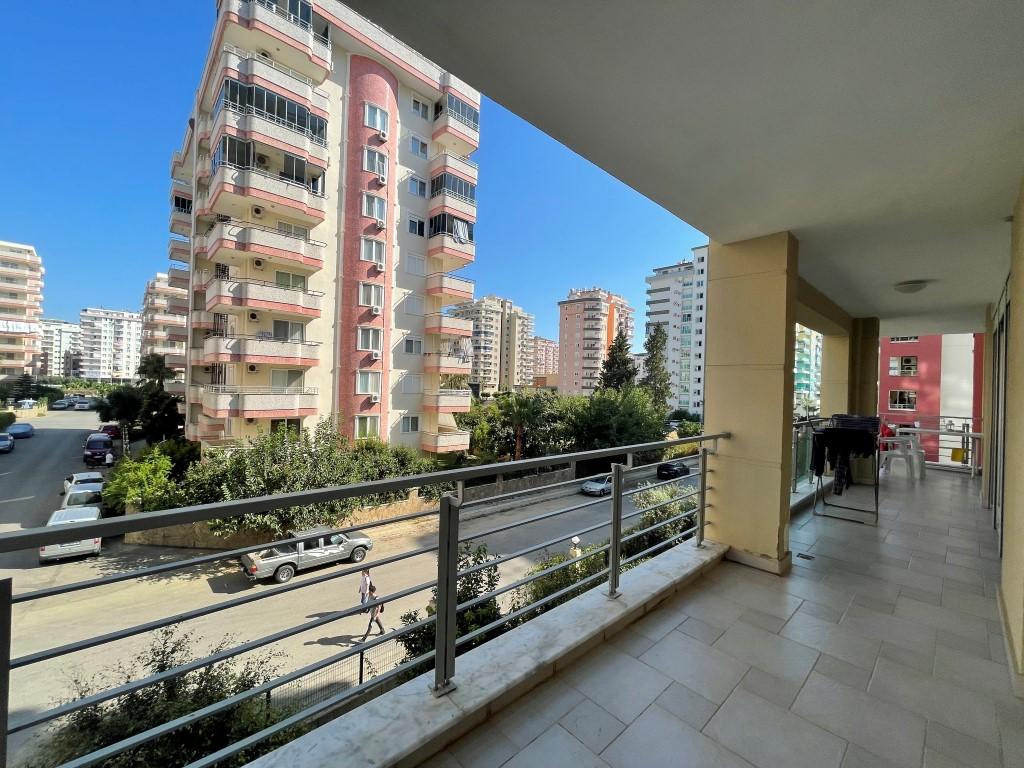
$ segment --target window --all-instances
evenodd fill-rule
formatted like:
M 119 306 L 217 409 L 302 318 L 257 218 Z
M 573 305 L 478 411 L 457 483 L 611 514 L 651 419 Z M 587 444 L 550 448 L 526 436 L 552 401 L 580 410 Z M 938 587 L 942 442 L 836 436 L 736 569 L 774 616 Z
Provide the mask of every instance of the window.
M 419 416 L 403 416 L 401 422 L 401 433 L 413 433 L 419 431 Z
M 406 337 L 404 340 L 404 352 L 407 354 L 422 354 L 422 339 L 414 337 Z
M 252 142 L 246 142 L 232 136 L 223 136 L 213 154 L 212 165 L 214 170 L 224 164 L 244 168 L 252 167 L 253 147 Z
M 270 431 L 274 432 L 278 430 L 293 431 L 301 431 L 301 419 L 293 418 L 283 418 L 281 419 L 270 419 Z
M 918 376 L 918 356 L 891 356 L 889 359 L 889 376 Z
M 403 303 L 403 308 L 405 313 L 411 315 L 423 315 L 425 311 L 423 297 L 415 294 L 408 294 Z
M 364 237 L 361 241 L 361 246 L 360 259 L 364 261 L 370 261 L 382 266 L 385 262 L 385 249 L 386 245 L 384 241 Z
M 219 99 L 214 107 L 214 114 L 217 114 L 222 106 L 226 106 L 235 111 L 257 115 L 304 134 L 317 143 L 326 146 L 326 119 L 311 113 L 305 106 L 258 85 L 247 85 L 226 77 Z
M 412 111 L 420 117 L 424 119 L 429 119 L 429 104 L 423 100 L 418 96 L 414 95 L 412 98 Z
M 302 387 L 303 383 L 303 370 L 275 369 L 271 370 L 271 386 L 277 388 L 295 388 Z
M 282 271 L 275 271 L 275 284 L 280 287 L 297 290 L 305 290 L 306 286 L 306 276 L 295 274 Z
M 363 170 L 373 173 L 385 180 L 387 179 L 388 165 L 388 157 L 383 153 L 368 147 L 364 147 L 363 154 Z
M 363 351 L 381 351 L 382 343 L 382 329 L 374 327 L 359 327 L 357 334 L 357 349 Z
M 464 123 L 475 130 L 479 130 L 479 111 L 467 103 L 456 97 L 451 94 L 446 94 L 446 98 L 440 101 L 435 104 L 435 120 L 440 116 L 446 112 L 453 117 Z
M 426 264 L 425 259 L 422 255 L 409 254 L 405 256 L 404 261 L 406 272 L 413 275 L 425 275 Z
M 379 416 L 375 415 L 359 415 L 355 417 L 355 439 L 360 439 L 375 438 L 379 437 Z
M 278 231 L 286 234 L 308 240 L 309 234 L 309 229 L 303 226 L 297 225 L 284 221 L 278 221 L 277 226 Z
M 474 224 L 449 214 L 439 214 L 429 218 L 429 236 L 433 237 L 439 234 L 447 234 L 460 243 L 472 243 L 474 238 Z
M 384 198 L 373 195 L 367 193 L 363 193 L 363 215 L 381 221 L 386 220 L 386 210 L 387 204 Z
M 389 120 L 388 112 L 373 104 L 368 102 L 364 104 L 364 124 L 368 127 L 372 128 L 380 132 L 387 132 Z
M 425 223 L 423 219 L 413 215 L 409 215 L 408 220 L 408 230 L 410 234 L 422 237 L 425 233 Z
M 920 341 L 918 336 L 897 336 L 895 337 L 890 337 L 890 342 L 895 343 L 911 343 Z
M 381 392 L 381 373 L 378 371 L 369 371 L 359 370 L 356 375 L 356 393 L 363 395 L 375 395 L 379 396 Z
M 384 303 L 384 286 L 380 284 L 361 282 L 359 286 L 359 305 L 366 306 L 374 306 L 381 307 Z
M 409 180 L 409 191 L 413 196 L 426 197 L 427 191 L 427 186 L 425 181 L 416 177 L 411 177 Z
M 410 136 L 410 150 L 412 154 L 423 159 L 427 159 L 428 155 L 428 143 L 416 136 Z
M 406 374 L 402 379 L 402 392 L 405 394 L 418 394 L 423 392 L 423 377 L 419 374 Z
M 182 196 L 174 195 L 173 208 L 175 212 L 188 214 L 191 213 L 192 207 L 192 200 Z
M 304 326 L 302 323 L 283 320 L 273 320 L 273 338 L 278 341 L 300 342 L 304 341 Z
M 431 197 L 437 196 L 443 192 L 447 192 L 466 200 L 475 201 L 476 185 L 459 177 L 449 173 L 441 173 L 431 179 Z
M 289 154 L 285 154 L 283 168 L 279 175 L 283 179 L 293 181 L 300 184 L 305 185 L 306 181 L 306 164 L 304 159 Z
M 900 410 L 916 410 L 916 402 L 917 392 L 910 390 L 889 390 L 889 408 L 891 411 Z

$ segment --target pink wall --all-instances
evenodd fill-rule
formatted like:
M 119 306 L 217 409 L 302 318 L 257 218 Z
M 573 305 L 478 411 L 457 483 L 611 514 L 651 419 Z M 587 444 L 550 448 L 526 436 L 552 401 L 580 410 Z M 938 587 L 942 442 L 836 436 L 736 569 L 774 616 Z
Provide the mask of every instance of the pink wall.
M 395 161 L 398 151 L 398 81 L 390 71 L 378 63 L 365 57 L 354 55 L 350 59 L 346 170 L 346 197 L 344 209 L 344 239 L 342 245 L 342 263 L 338 278 L 342 282 L 339 326 L 342 330 L 338 358 L 340 419 L 345 435 L 353 436 L 355 414 L 379 415 L 381 435 L 386 437 L 388 427 L 387 394 L 390 389 L 391 338 L 393 247 L 394 243 Z M 364 235 L 385 240 L 387 247 L 386 271 L 379 274 L 366 262 L 360 260 L 361 239 Z M 382 360 L 373 361 L 370 353 L 357 350 L 357 326 L 372 326 L 383 328 Z M 360 368 L 381 371 L 381 403 L 372 404 L 368 395 L 355 395 L 356 373 Z M 372 282 L 385 286 L 385 304 L 381 315 L 375 317 L 369 308 L 358 306 L 359 282 Z M 362 195 L 364 191 L 386 198 L 388 202 L 386 229 L 379 232 L 373 220 L 362 215 Z M 383 186 L 378 183 L 376 174 L 362 170 L 364 145 L 382 151 L 389 156 L 388 183 Z M 367 100 L 389 112 L 389 139 L 384 143 L 377 137 L 377 131 L 364 125 L 364 104 Z
M 940 414 L 942 335 L 920 336 L 917 342 L 893 342 L 888 338 L 880 339 L 879 382 L 879 414 L 889 413 L 889 391 L 899 389 L 917 391 L 917 407 L 915 411 L 892 411 L 888 419 L 894 423 L 911 425 L 918 420 L 923 421 L 922 426 L 932 427 Z M 914 377 L 889 376 L 889 356 L 917 355 L 918 359 L 918 375 Z M 938 460 L 938 437 L 925 435 L 921 441 L 929 461 Z

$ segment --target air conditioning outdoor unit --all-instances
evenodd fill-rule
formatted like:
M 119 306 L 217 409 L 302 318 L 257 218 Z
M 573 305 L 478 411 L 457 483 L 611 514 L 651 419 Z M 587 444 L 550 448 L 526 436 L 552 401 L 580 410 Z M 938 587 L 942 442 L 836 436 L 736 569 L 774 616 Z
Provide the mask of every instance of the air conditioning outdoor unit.
M 372 351 L 371 356 L 373 360 L 380 360 L 382 356 L 381 352 L 374 350 L 376 351 Z
M 374 269 L 378 272 L 382 272 L 386 269 L 384 263 L 380 262 L 375 262 L 373 265 Z
M 263 269 L 265 264 L 263 259 L 255 258 L 252 263 L 254 269 L 259 270 Z
M 257 365 L 253 364 L 248 364 L 247 369 L 248 373 L 254 373 L 258 372 L 259 369 Z
M 382 141 L 387 141 L 388 137 L 388 133 L 386 129 L 382 129 L 378 131 L 378 138 Z
M 379 403 L 380 401 L 380 396 L 377 394 L 372 394 L 371 393 L 370 398 L 371 403 Z
M 380 315 L 382 312 L 382 308 L 379 306 L 376 305 L 372 306 L 371 311 L 373 315 Z
M 252 206 L 251 212 L 254 219 L 258 219 L 262 218 L 264 214 L 264 209 L 260 206 Z
M 380 230 L 384 230 L 386 226 L 385 220 L 379 219 L 376 222 L 377 229 Z
M 385 175 L 383 174 L 378 174 L 377 178 L 377 182 L 382 185 L 386 184 L 387 179 Z
M 256 154 L 256 164 L 258 168 L 265 168 L 269 163 L 267 156 L 260 154 Z
M 256 312 L 250 312 L 249 311 L 248 316 L 249 321 L 256 322 L 259 320 L 259 314 Z

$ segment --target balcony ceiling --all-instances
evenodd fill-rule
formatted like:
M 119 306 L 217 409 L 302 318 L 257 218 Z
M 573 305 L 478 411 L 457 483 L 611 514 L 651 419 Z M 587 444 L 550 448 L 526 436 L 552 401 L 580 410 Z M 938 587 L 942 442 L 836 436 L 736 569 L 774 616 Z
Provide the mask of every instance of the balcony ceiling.
M 920 332 L 941 313 L 949 330 L 970 330 L 983 318 L 983 305 L 997 296 L 1008 269 L 1009 227 L 1006 223 L 1024 167 L 1024 3 L 999 0 L 981 4 L 927 0 L 801 4 L 643 0 L 596 4 L 589 0 L 493 2 L 442 0 L 418 5 L 414 15 L 401 0 L 347 0 L 348 4 L 519 115 L 716 240 L 729 242 L 789 229 L 801 240 L 801 275 L 856 316 L 880 315 L 894 329 L 900 317 L 917 317 Z M 920 294 L 908 297 L 891 289 L 896 281 L 922 278 L 937 281 Z

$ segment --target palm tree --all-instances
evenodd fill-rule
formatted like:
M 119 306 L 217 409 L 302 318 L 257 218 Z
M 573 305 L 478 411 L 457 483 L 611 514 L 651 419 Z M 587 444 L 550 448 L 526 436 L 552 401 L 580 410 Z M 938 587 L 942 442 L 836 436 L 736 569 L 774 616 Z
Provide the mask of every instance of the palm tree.
M 174 378 L 176 372 L 166 365 L 164 356 L 158 353 L 150 353 L 143 357 L 137 370 L 137 374 L 145 381 L 155 383 L 157 389 L 163 389 L 163 382 L 168 379 Z
M 543 416 L 544 410 L 542 402 L 539 398 L 519 393 L 514 393 L 499 399 L 499 408 L 505 420 L 513 430 L 515 441 L 513 460 L 519 460 L 523 457 L 524 439 L 527 430 L 535 427 Z

